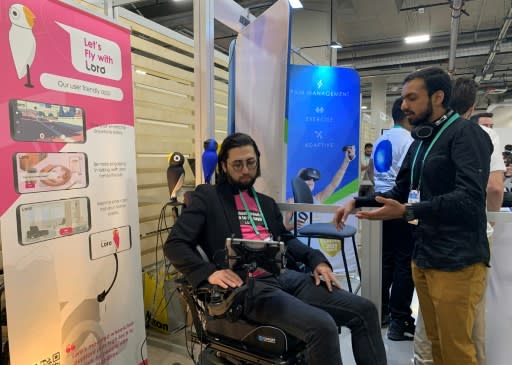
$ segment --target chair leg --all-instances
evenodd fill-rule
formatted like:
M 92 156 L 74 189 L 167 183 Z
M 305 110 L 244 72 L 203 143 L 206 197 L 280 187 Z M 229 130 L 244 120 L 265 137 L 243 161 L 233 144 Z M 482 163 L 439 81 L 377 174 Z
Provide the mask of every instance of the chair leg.
M 344 240 L 340 240 L 341 244 L 341 251 L 344 265 L 345 271 L 348 287 L 350 293 L 352 293 L 352 287 L 350 278 L 349 273 L 347 261 L 344 248 Z
M 352 236 L 352 241 L 355 257 L 357 265 L 358 273 L 359 277 L 359 281 L 361 281 L 361 271 L 360 262 L 359 260 L 357 248 L 355 239 L 355 235 Z

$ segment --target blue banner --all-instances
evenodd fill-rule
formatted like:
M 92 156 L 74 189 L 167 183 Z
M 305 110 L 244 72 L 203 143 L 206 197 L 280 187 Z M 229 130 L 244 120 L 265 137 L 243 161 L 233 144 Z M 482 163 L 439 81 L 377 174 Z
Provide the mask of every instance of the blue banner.
M 290 65 L 289 72 L 287 142 L 287 156 L 286 197 L 291 198 L 291 179 L 297 175 L 314 182 L 312 191 L 316 203 L 338 203 L 344 198 L 357 191 L 358 179 L 358 158 L 356 154 L 359 149 L 360 95 L 360 78 L 356 71 L 352 69 L 335 67 Z

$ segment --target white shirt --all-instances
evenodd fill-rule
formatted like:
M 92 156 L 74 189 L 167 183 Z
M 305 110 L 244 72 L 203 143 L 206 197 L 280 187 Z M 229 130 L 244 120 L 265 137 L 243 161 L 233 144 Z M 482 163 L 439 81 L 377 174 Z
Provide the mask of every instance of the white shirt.
M 491 157 L 490 172 L 499 171 L 505 172 L 506 168 L 503 159 L 502 155 L 500 142 L 498 134 L 492 129 L 482 125 L 480 125 L 483 130 L 487 132 L 490 138 L 493 145 L 493 151 Z
M 490 172 L 500 171 L 504 172 L 506 169 L 502 156 L 500 142 L 498 134 L 492 129 L 482 125 L 480 125 L 483 130 L 487 132 L 490 138 L 493 145 L 493 151 L 491 157 L 490 168 Z M 492 226 L 487 222 L 487 237 L 490 238 L 493 234 L 494 230 Z
M 397 125 L 394 127 L 386 131 L 379 137 L 375 143 L 372 156 L 374 163 L 374 170 L 375 192 L 386 192 L 394 187 L 396 178 L 402 164 L 405 156 L 413 140 L 413 139 L 409 131 Z M 375 156 L 376 153 L 381 153 L 379 145 L 384 141 L 388 141 L 391 145 L 391 154 L 386 156 Z M 383 164 L 390 167 L 385 171 L 378 171 L 379 165 L 383 157 L 385 160 Z

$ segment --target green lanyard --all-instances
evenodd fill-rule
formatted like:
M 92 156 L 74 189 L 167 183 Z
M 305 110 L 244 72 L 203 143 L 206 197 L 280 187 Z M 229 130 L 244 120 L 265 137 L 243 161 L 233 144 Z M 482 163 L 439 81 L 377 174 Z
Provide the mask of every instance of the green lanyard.
M 255 234 L 259 236 L 260 234 L 259 230 L 257 228 L 251 213 L 245 200 L 242 193 L 239 190 L 239 195 L 248 217 Z M 250 188 L 252 189 L 253 195 L 257 205 L 259 213 L 262 218 L 264 226 L 269 233 L 270 233 L 267 223 L 260 205 L 258 197 L 254 187 Z
M 420 175 L 418 183 L 418 187 L 417 190 L 419 190 L 421 183 L 422 172 L 426 158 L 432 148 L 436 142 L 447 128 L 459 117 L 459 113 L 454 113 L 450 118 L 443 126 L 438 133 L 437 133 L 427 149 L 423 157 L 422 163 L 420 169 Z M 421 141 L 416 151 L 413 161 L 411 169 L 410 187 L 412 191 L 414 179 L 414 175 L 416 160 L 422 145 L 423 141 Z

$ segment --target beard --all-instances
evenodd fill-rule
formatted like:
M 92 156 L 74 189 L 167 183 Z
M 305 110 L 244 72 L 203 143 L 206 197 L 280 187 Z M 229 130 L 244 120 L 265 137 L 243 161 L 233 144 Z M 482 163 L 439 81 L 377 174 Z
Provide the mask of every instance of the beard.
M 433 110 L 432 101 L 429 97 L 429 101 L 427 105 L 427 108 L 423 113 L 419 114 L 413 113 L 408 115 L 408 110 L 404 111 L 409 121 L 412 126 L 417 126 L 423 124 L 428 123 L 433 113 Z
M 245 191 L 250 189 L 254 184 L 256 179 L 256 177 L 252 177 L 247 181 L 243 182 L 239 181 L 235 181 L 229 174 L 226 174 L 227 180 L 230 184 L 236 188 L 241 191 Z

